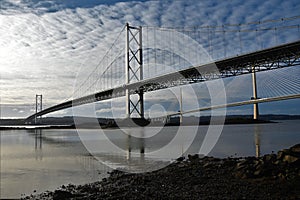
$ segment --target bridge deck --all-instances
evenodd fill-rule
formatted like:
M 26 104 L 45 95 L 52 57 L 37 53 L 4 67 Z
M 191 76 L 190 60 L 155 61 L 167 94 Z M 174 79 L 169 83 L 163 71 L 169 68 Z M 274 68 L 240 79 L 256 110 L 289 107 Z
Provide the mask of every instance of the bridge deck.
M 237 56 L 198 66 L 171 73 L 137 82 L 128 84 L 89 95 L 79 98 L 67 101 L 63 103 L 50 107 L 28 117 L 27 120 L 31 120 L 35 118 L 35 116 L 41 116 L 53 112 L 72 107 L 113 98 L 125 96 L 125 90 L 128 89 L 130 94 L 135 94 L 140 91 L 148 92 L 166 88 L 206 81 L 220 78 L 224 78 L 232 76 L 236 76 L 244 74 L 251 73 L 252 66 L 255 66 L 256 72 L 280 68 L 300 65 L 300 41 L 296 41 L 296 42 L 285 44 L 271 48 L 265 49 L 263 50 Z M 217 66 L 218 71 L 214 70 L 212 66 Z

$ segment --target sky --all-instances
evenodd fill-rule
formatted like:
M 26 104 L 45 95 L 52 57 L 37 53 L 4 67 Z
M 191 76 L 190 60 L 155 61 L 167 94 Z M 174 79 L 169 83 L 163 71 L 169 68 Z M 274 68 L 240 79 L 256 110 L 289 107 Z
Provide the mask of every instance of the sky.
M 72 0 L 65 1 L 57 0 L 0 0 L 0 89 L 1 117 L 6 118 L 26 117 L 34 112 L 35 94 L 43 94 L 44 107 L 51 106 L 72 98 L 76 81 L 80 80 L 79 74 L 87 74 L 95 68 L 110 47 L 112 43 L 127 22 L 139 26 L 172 27 L 184 27 L 217 26 L 225 24 L 247 24 L 245 23 L 292 17 L 299 15 L 300 5 L 297 0 L 268 0 L 264 1 L 254 0 L 244 1 L 232 0 L 228 1 L 210 0 L 160 0 L 150 1 Z M 267 74 L 258 74 L 259 96 L 264 97 L 284 94 L 288 89 L 294 93 L 299 93 L 299 66 L 292 69 L 283 69 Z M 229 102 L 250 99 L 252 90 L 250 76 L 243 76 L 225 80 L 227 98 Z M 163 91 L 146 95 L 146 108 L 152 108 L 154 112 L 159 112 L 164 109 L 178 110 L 178 103 L 176 98 L 165 99 L 166 93 L 174 94 L 179 91 Z M 265 114 L 299 114 L 299 100 L 291 100 L 260 105 L 261 112 Z M 264 45 L 271 44 L 273 40 L 287 42 L 299 39 L 299 28 L 293 32 L 283 31 L 279 37 L 277 31 L 270 31 L 260 38 L 266 41 Z M 118 99 L 113 102 L 106 102 L 94 105 L 100 116 L 110 116 L 112 104 L 116 113 L 124 113 L 124 99 Z M 229 109 L 231 114 L 250 114 L 252 109 L 251 105 Z M 189 89 L 183 89 L 185 100 L 185 109 L 193 109 L 193 104 L 189 99 Z M 205 95 L 205 86 L 200 84 L 192 86 L 198 97 Z M 70 109 L 55 114 L 59 115 L 73 115 Z M 253 42 L 249 40 L 243 46 L 244 50 L 253 46 Z M 76 110 L 83 115 L 86 109 L 84 106 Z M 300 20 L 285 22 L 289 25 L 298 24 Z M 274 25 L 268 23 L 260 28 Z M 278 23 L 278 27 L 285 23 Z

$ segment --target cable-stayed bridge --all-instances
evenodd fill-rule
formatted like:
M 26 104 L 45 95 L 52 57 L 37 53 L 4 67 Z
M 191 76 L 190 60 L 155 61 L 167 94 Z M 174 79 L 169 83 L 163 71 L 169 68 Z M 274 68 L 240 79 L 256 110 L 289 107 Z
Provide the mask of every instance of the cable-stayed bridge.
M 233 106 L 254 104 L 254 118 L 258 118 L 258 103 L 291 99 L 300 97 L 300 82 L 297 75 L 284 83 L 292 93 L 278 92 L 273 96 L 259 98 L 257 94 L 256 73 L 290 67 L 300 67 L 300 33 L 299 22 L 300 16 L 289 18 L 285 18 L 240 24 L 230 24 L 218 26 L 187 27 L 183 28 L 139 27 L 132 26 L 128 24 L 121 30 L 110 48 L 96 67 L 91 71 L 79 77 L 74 90 L 73 99 L 50 107 L 43 110 L 39 108 L 36 113 L 26 119 L 31 120 L 39 116 L 72 107 L 119 97 L 125 97 L 126 105 L 126 117 L 144 117 L 144 93 L 169 88 L 248 74 L 252 75 L 253 98 L 246 101 L 216 104 L 183 112 L 176 112 L 169 115 L 175 115 Z M 286 90 L 283 86 L 277 90 Z

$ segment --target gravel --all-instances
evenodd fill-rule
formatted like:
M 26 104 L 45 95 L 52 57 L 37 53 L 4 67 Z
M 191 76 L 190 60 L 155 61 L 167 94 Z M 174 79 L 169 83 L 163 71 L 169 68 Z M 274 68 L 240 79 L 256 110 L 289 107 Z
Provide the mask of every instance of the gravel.
M 72 185 L 62 186 L 54 191 L 47 191 L 43 193 L 26 197 L 23 199 L 124 199 L 300 199 L 300 143 L 290 148 L 280 151 L 276 154 L 265 155 L 258 158 L 254 157 L 230 158 L 221 159 L 212 157 L 205 157 L 201 158 L 197 155 L 189 155 L 188 158 L 180 158 L 168 166 L 157 171 L 139 174 L 129 174 L 121 171 L 115 170 L 111 172 L 109 177 L 97 182 L 80 186 Z

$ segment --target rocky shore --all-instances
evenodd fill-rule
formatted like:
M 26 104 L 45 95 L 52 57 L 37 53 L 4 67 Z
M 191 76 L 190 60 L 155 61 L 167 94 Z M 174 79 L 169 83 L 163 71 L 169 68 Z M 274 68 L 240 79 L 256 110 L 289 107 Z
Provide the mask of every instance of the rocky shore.
M 78 186 L 72 185 L 62 186 L 58 189 L 54 191 L 48 191 L 38 195 L 25 197 L 25 199 L 300 199 L 300 143 L 290 148 L 280 151 L 276 154 L 271 154 L 260 157 L 228 158 L 222 159 L 211 157 L 205 157 L 201 158 L 197 155 L 189 155 L 188 158 L 178 158 L 177 161 L 162 169 L 157 171 L 141 174 L 129 174 L 116 170 L 110 173 L 110 176 L 99 182 Z

